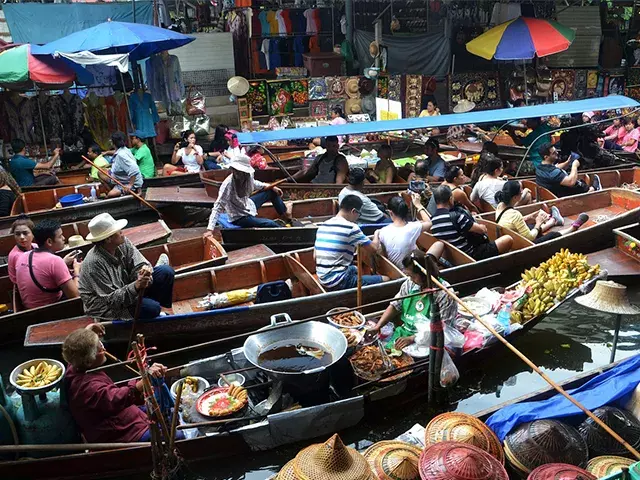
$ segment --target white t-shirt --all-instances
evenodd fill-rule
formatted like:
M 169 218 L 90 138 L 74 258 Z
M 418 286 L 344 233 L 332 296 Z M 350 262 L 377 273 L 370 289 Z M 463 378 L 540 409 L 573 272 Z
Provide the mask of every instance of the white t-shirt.
M 189 155 L 185 154 L 186 149 L 182 148 L 177 151 L 177 156 L 181 158 L 187 172 L 190 173 L 197 173 L 201 171 L 201 165 L 197 162 L 196 158 L 196 154 L 192 149 Z M 194 148 L 197 153 L 202 156 L 203 154 L 203 150 L 201 146 L 195 144 Z
M 395 265 L 401 269 L 403 268 L 402 261 L 406 256 L 416 249 L 416 242 L 422 231 L 422 223 L 417 221 L 409 222 L 403 227 L 398 227 L 393 224 L 388 225 L 379 230 L 379 238 L 381 243 L 385 249 L 387 258 Z
M 502 179 L 497 179 L 486 177 L 475 185 L 471 193 L 470 200 L 475 203 L 480 197 L 495 208 L 497 207 L 497 203 L 495 199 L 495 194 L 501 190 L 506 181 Z

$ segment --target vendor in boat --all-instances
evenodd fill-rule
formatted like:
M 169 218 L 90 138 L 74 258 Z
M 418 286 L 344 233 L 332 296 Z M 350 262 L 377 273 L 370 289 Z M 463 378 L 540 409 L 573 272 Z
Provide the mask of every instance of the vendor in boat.
M 495 209 L 497 207 L 496 194 L 501 191 L 503 186 L 507 181 L 507 177 L 503 175 L 503 163 L 501 159 L 489 153 L 482 154 L 485 158 L 484 163 L 485 167 L 484 171 L 479 180 L 474 186 L 469 199 L 480 208 L 482 205 L 482 200 Z M 525 187 L 522 192 L 517 206 L 525 205 L 531 203 L 532 199 L 532 195 L 530 190 Z
M 20 257 L 22 253 L 30 251 L 35 248 L 37 248 L 37 244 L 33 243 L 34 239 L 33 231 L 34 231 L 34 224 L 27 215 L 21 214 L 13 223 L 10 231 L 14 236 L 16 244 L 10 252 L 7 259 L 8 271 L 8 275 L 12 283 L 16 284 L 16 267 L 18 258 Z
M 93 162 L 95 166 L 91 166 L 90 177 L 94 180 L 98 181 L 102 181 L 107 183 L 111 180 L 106 176 L 99 172 L 98 168 L 108 171 L 110 167 L 109 161 L 104 158 L 102 150 L 97 144 L 92 144 L 87 150 L 87 157 Z
M 20 254 L 16 261 L 16 270 L 15 277 L 20 299 L 25 308 L 30 309 L 52 304 L 64 299 L 71 299 L 79 296 L 78 287 L 78 276 L 81 270 L 78 258 L 80 251 L 76 250 L 61 258 L 55 254 L 65 248 L 65 240 L 60 223 L 54 220 L 46 219 L 35 225 L 33 232 L 33 237 L 39 248 L 33 248 Z
M 111 135 L 111 140 L 116 150 L 111 162 L 111 174 L 120 184 L 113 182 L 109 178 L 106 186 L 110 189 L 107 195 L 108 198 L 116 198 L 129 193 L 132 191 L 139 192 L 142 187 L 143 181 L 143 177 L 135 157 L 126 144 L 126 137 L 123 132 L 116 131 Z
M 546 143 L 551 143 L 551 137 L 549 133 L 554 129 L 539 118 L 528 118 L 526 126 L 532 130 L 526 137 L 522 138 L 516 135 L 512 136 L 516 144 L 521 145 L 526 147 L 530 147 L 528 158 L 524 160 L 520 172 L 523 175 L 535 173 L 536 167 L 542 163 L 542 158 L 539 153 L 540 147 Z
M 382 204 L 378 205 L 362 192 L 365 182 L 365 173 L 364 169 L 358 167 L 350 170 L 348 178 L 349 184 L 342 189 L 338 197 L 338 202 L 341 203 L 347 195 L 354 195 L 358 197 L 362 200 L 362 205 L 357 223 L 362 224 L 368 224 L 385 223 L 389 221 L 389 217 L 383 211 L 384 207 Z
M 342 290 L 356 287 L 358 279 L 358 272 L 356 267 L 352 265 L 356 248 L 360 244 L 362 253 L 368 255 L 375 255 L 379 247 L 378 239 L 371 241 L 363 233 L 356 223 L 358 220 L 363 203 L 361 198 L 355 195 L 347 195 L 340 204 L 340 209 L 337 215 L 318 226 L 315 243 L 316 273 L 321 284 L 328 290 Z M 378 275 L 362 275 L 361 279 L 363 286 L 381 283 L 390 279 L 386 276 Z
M 214 137 L 209 147 L 207 158 L 204 162 L 204 168 L 207 170 L 211 170 L 220 169 L 222 164 L 223 165 L 227 163 L 231 160 L 231 154 L 227 151 L 229 148 L 229 129 L 225 124 L 220 124 L 215 128 Z
M 564 230 L 549 232 L 551 228 L 564 225 L 565 221 L 557 207 L 552 205 L 549 213 L 543 210 L 533 212 L 525 216 L 515 208 L 521 199 L 523 190 L 519 181 L 509 180 L 504 184 L 502 190 L 496 193 L 496 200 L 498 204 L 496 210 L 496 223 L 515 232 L 537 244 L 545 242 L 576 231 L 590 219 L 586 213 L 581 213 L 571 226 Z M 528 226 L 533 223 L 533 227 Z
M 290 223 L 291 219 L 290 211 L 292 204 L 285 205 L 282 199 L 283 193 L 280 188 L 254 179 L 254 168 L 250 165 L 251 159 L 247 156 L 242 154 L 236 156 L 229 165 L 232 175 L 227 176 L 220 186 L 217 198 L 210 216 L 205 237 L 212 236 L 220 213 L 224 210 L 233 224 L 242 228 L 278 228 L 284 225 L 273 220 L 257 216 L 257 211 L 265 202 L 271 202 L 284 223 Z
M 9 160 L 8 167 L 9 171 L 20 187 L 38 186 L 45 185 L 54 185 L 60 182 L 53 171 L 53 167 L 60 157 L 61 148 L 56 148 L 52 157 L 47 162 L 37 162 L 31 159 L 26 156 L 26 143 L 21 139 L 15 139 L 11 141 L 11 146 L 14 154 Z
M 376 164 L 374 169 L 368 171 L 367 179 L 372 183 L 393 183 L 397 173 L 397 168 L 392 159 L 393 153 L 392 146 L 383 143 L 378 150 L 378 154 L 379 160 Z
M 587 185 L 583 180 L 578 178 L 578 170 L 580 166 L 580 160 L 571 160 L 571 156 L 566 162 L 557 163 L 558 157 L 558 153 L 555 147 L 550 143 L 546 143 L 541 146 L 539 150 L 539 154 L 543 159 L 542 164 L 536 168 L 536 184 L 547 189 L 557 196 L 562 197 L 584 193 L 601 189 L 600 180 L 599 176 L 595 173 L 592 177 L 592 186 Z M 569 175 L 564 169 L 571 164 L 571 169 Z
M 367 331 L 376 335 L 388 322 L 393 321 L 396 326 L 399 319 L 402 325 L 396 327 L 386 346 L 390 348 L 402 349 L 414 342 L 417 331 L 416 322 L 430 322 L 433 308 L 432 301 L 438 305 L 441 321 L 451 323 L 456 319 L 458 310 L 457 303 L 442 291 L 438 290 L 432 294 L 417 295 L 407 298 L 392 301 L 374 327 Z M 429 252 L 425 253 L 419 250 L 415 250 L 403 259 L 402 264 L 407 278 L 400 288 L 396 298 L 404 297 L 432 287 L 431 276 L 438 278 L 444 286 L 449 287 L 448 283 L 439 277 L 439 273 L 436 256 Z M 428 274 L 428 277 L 420 268 L 424 268 Z
M 142 380 L 135 379 L 122 386 L 117 386 L 104 371 L 89 371 L 106 363 L 105 349 L 100 338 L 104 333 L 104 327 L 99 324 L 91 324 L 85 328 L 77 330 L 68 335 L 62 346 L 62 356 L 68 364 L 64 380 L 66 385 L 69 409 L 81 433 L 88 443 L 146 442 L 151 439 L 148 415 L 138 407 L 144 404 L 143 387 Z M 163 364 L 154 363 L 147 370 L 148 376 L 161 379 L 167 370 Z M 179 430 L 179 438 L 184 438 Z
M 345 156 L 339 152 L 339 141 L 337 136 L 330 136 L 325 138 L 325 153 L 318 156 L 308 168 L 300 170 L 292 177 L 299 182 L 308 182 L 322 184 L 346 184 L 349 171 L 349 166 Z
M 479 213 L 479 209 L 471 201 L 461 186 L 465 185 L 470 179 L 465 175 L 463 169 L 459 166 L 453 165 L 448 167 L 445 173 L 445 179 L 441 185 L 447 186 L 451 189 L 454 201 L 454 205 L 464 208 L 473 214 Z M 434 197 L 432 195 L 427 206 L 428 215 L 432 217 L 437 209 Z
M 95 245 L 86 255 L 80 275 L 79 290 L 83 302 L 85 314 L 93 318 L 112 320 L 116 319 L 131 320 L 134 316 L 139 295 L 143 295 L 139 312 L 139 319 L 152 319 L 160 316 L 162 307 L 171 308 L 174 279 L 174 270 L 167 265 L 152 266 L 133 244 L 123 235 L 122 230 L 128 223 L 125 219 L 116 221 L 109 213 L 102 213 L 93 218 L 88 225 L 89 233 L 86 238 Z

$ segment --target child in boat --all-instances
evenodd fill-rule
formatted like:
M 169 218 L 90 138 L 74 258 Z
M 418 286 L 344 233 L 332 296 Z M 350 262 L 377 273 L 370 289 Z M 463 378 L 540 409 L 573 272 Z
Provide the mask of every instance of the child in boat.
M 510 180 L 504 184 L 501 191 L 496 193 L 495 199 L 498 205 L 496 211 L 496 223 L 515 232 L 537 244 L 557 238 L 577 230 L 588 221 L 589 217 L 586 213 L 581 213 L 571 226 L 564 230 L 560 231 L 548 232 L 552 227 L 564 225 L 564 219 L 557 207 L 552 206 L 549 215 L 542 209 L 525 216 L 515 208 L 523 192 L 519 181 Z M 534 223 L 533 229 L 526 223 Z

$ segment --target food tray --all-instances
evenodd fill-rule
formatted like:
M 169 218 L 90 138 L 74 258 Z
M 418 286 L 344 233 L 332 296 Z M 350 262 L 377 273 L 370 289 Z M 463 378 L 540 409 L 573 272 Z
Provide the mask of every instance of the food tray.
M 225 418 L 235 414 L 243 410 L 248 404 L 248 396 L 243 402 L 239 402 L 234 408 L 235 409 L 227 411 L 222 415 L 210 415 L 209 410 L 212 399 L 215 395 L 228 391 L 230 387 L 214 387 L 204 392 L 198 399 L 196 403 L 196 411 L 203 416 L 210 418 Z
M 354 315 L 360 319 L 360 323 L 356 325 L 352 326 L 341 325 L 341 324 L 334 321 L 333 317 L 338 314 L 349 309 L 348 307 L 337 307 L 330 310 L 326 313 L 328 322 L 333 326 L 339 328 L 346 328 L 359 329 L 363 327 L 366 322 L 366 318 L 360 312 L 356 311 L 350 312 Z
M 57 387 L 64 377 L 66 372 L 64 364 L 58 360 L 46 358 L 39 358 L 37 359 L 33 359 L 22 363 L 13 369 L 10 375 L 10 383 L 19 393 L 27 393 L 32 395 L 36 395 L 47 392 Z M 61 372 L 58 378 L 49 384 L 39 387 L 25 387 L 21 386 L 17 383 L 18 375 L 22 373 L 24 369 L 28 369 L 32 366 L 36 366 L 41 362 L 46 362 L 57 366 L 61 368 Z
M 377 344 L 371 346 L 363 347 L 350 357 L 349 360 L 355 374 L 360 378 L 367 381 L 373 381 L 378 380 L 383 372 L 381 369 L 375 370 L 372 371 L 360 368 L 357 364 L 357 360 L 361 357 L 368 354 L 365 352 L 372 352 L 376 359 L 380 357 L 380 356 Z M 394 368 L 398 368 L 413 364 L 414 360 L 411 356 L 403 352 L 403 354 L 399 357 L 389 357 L 393 364 Z M 405 377 L 412 373 L 412 369 L 381 380 L 379 382 L 391 382 Z

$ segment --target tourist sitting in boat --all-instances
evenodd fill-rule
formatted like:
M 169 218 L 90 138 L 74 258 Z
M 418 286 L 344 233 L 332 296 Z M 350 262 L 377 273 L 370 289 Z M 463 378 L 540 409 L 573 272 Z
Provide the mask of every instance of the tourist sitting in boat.
M 425 179 L 429 183 L 443 181 L 446 169 L 446 163 L 443 158 L 439 154 L 439 144 L 437 140 L 433 139 L 429 139 L 425 144 L 424 151 L 427 157 L 426 161 L 427 161 L 428 174 Z
M 602 133 L 604 142 L 604 148 L 612 150 L 622 150 L 622 145 L 624 141 L 627 131 L 620 118 L 616 118 L 613 120 L 613 124 L 606 128 Z
M 110 164 L 108 160 L 104 158 L 103 153 L 100 147 L 96 144 L 92 144 L 87 151 L 87 156 L 96 166 L 91 166 L 90 175 L 91 178 L 97 181 L 109 182 L 110 180 L 107 176 L 100 174 L 98 168 L 108 171 L 110 167 Z
M 325 184 L 346 184 L 349 171 L 349 166 L 346 157 L 339 152 L 339 139 L 335 136 L 330 136 L 325 138 L 325 146 L 326 150 L 324 154 L 318 156 L 308 168 L 300 170 L 292 177 L 299 182 L 307 182 Z
M 108 198 L 116 198 L 129 193 L 132 191 L 139 192 L 142 187 L 143 179 L 140 169 L 134 156 L 127 146 L 126 141 L 126 137 L 123 132 L 116 131 L 111 135 L 111 140 L 116 150 L 111 161 L 111 169 L 110 173 L 122 186 L 117 183 L 113 182 L 110 178 L 106 178 L 106 186 L 110 189 L 107 195 Z
M 388 203 L 388 208 L 391 217 L 392 223 L 375 232 L 374 239 L 379 241 L 381 253 L 399 268 L 403 268 L 402 263 L 404 258 L 411 252 L 417 248 L 416 243 L 421 233 L 429 231 L 432 225 L 427 213 L 427 209 L 422 205 L 420 197 L 417 193 L 412 193 L 412 203 L 416 211 L 417 221 L 409 221 L 409 208 L 404 199 L 400 196 L 392 197 Z M 445 247 L 441 242 L 435 242 L 442 247 L 441 250 Z M 442 251 L 439 251 L 437 257 L 441 257 Z
M 318 228 L 315 242 L 316 272 L 321 284 L 329 290 L 342 290 L 356 287 L 358 276 L 357 268 L 352 264 L 356 247 L 360 244 L 362 253 L 368 255 L 375 255 L 379 247 L 378 239 L 372 241 L 364 235 L 356 223 L 359 217 L 363 203 L 361 198 L 355 195 L 348 195 L 340 202 L 340 209 L 337 215 L 323 223 Z M 378 275 L 362 275 L 362 286 L 370 285 L 388 281 L 389 277 Z
M 7 259 L 8 275 L 12 283 L 16 284 L 16 267 L 18 258 L 20 257 L 22 253 L 30 251 L 35 248 L 37 248 L 37 244 L 33 243 L 34 237 L 33 233 L 34 227 L 34 223 L 26 215 L 22 214 L 13 223 L 10 231 L 14 236 L 16 244 L 10 252 Z
M 417 295 L 400 300 L 393 300 L 387 308 L 376 325 L 368 330 L 368 334 L 377 334 L 388 322 L 393 321 L 396 326 L 399 319 L 402 324 L 394 329 L 393 334 L 386 344 L 387 348 L 395 348 L 400 350 L 414 343 L 417 331 L 416 322 L 430 322 L 432 314 L 431 299 L 437 304 L 441 320 L 450 324 L 456 319 L 458 311 L 457 304 L 444 292 L 439 290 L 433 294 Z M 420 268 L 424 268 L 429 275 L 438 278 L 439 273 L 436 256 L 431 249 L 426 253 L 416 249 L 403 258 L 402 263 L 404 272 L 408 277 L 400 288 L 395 298 L 404 297 L 431 287 L 432 283 L 429 278 Z M 447 282 L 440 278 L 438 279 L 444 286 L 449 287 Z
M 383 143 L 378 150 L 378 154 L 379 160 L 376 164 L 374 169 L 368 171 L 367 179 L 372 183 L 393 183 L 397 172 L 397 168 L 392 159 L 393 153 L 392 146 Z
M 478 160 L 473 169 L 470 177 L 471 183 L 471 187 L 475 186 L 475 185 L 483 174 L 485 169 L 488 156 L 482 154 L 490 153 L 499 159 L 499 150 L 497 144 L 492 141 L 488 141 L 483 143 L 483 148 L 478 156 Z
M 31 159 L 26 156 L 26 143 L 21 139 L 15 139 L 11 141 L 11 147 L 14 154 L 9 160 L 9 171 L 20 187 L 24 187 L 46 185 L 54 185 L 59 183 L 58 179 L 52 170 L 60 156 L 61 148 L 56 148 L 52 157 L 47 162 L 37 162 Z
M 451 189 L 453 197 L 454 205 L 467 209 L 470 213 L 474 214 L 479 213 L 478 208 L 471 201 L 462 187 L 470 180 L 465 176 L 462 168 L 454 165 L 447 168 L 444 181 L 441 185 L 447 186 Z M 430 216 L 434 215 L 437 209 L 434 197 L 432 195 L 427 206 L 427 212 Z
M 102 213 L 93 218 L 88 225 L 89 232 L 86 239 L 94 244 L 84 260 L 79 282 L 79 291 L 83 302 L 85 314 L 93 318 L 112 320 L 116 319 L 129 320 L 135 316 L 138 296 L 143 295 L 139 311 L 139 319 L 151 319 L 160 316 L 162 307 L 168 308 L 172 307 L 172 296 L 174 280 L 174 270 L 167 265 L 152 266 L 133 244 L 123 235 L 122 230 L 128 223 L 126 219 L 116 220 L 108 213 Z
M 12 208 L 16 198 L 20 195 L 21 191 L 13 179 L 6 170 L 0 168 L 0 217 L 10 216 Z
M 487 227 L 475 221 L 470 213 L 464 209 L 454 207 L 451 189 L 447 186 L 439 186 L 433 191 L 437 208 L 432 220 L 431 234 L 441 240 L 448 242 L 476 260 L 481 260 L 493 257 L 507 252 L 512 248 L 513 238 L 508 235 L 504 235 L 491 242 L 487 236 Z
M 338 197 L 338 202 L 341 203 L 347 195 L 354 195 L 358 197 L 362 200 L 362 206 L 360 210 L 360 215 L 357 223 L 364 224 L 369 224 L 384 223 L 388 222 L 389 218 L 383 211 L 384 205 L 379 206 L 375 203 L 366 195 L 362 192 L 365 182 L 365 170 L 357 167 L 350 170 L 348 178 L 348 185 L 341 190 Z
M 549 132 L 553 130 L 551 126 L 544 122 L 539 118 L 529 118 L 527 121 L 527 127 L 532 130 L 526 137 L 522 138 L 516 135 L 512 136 L 516 144 L 530 148 L 528 156 L 523 162 L 520 172 L 522 174 L 534 174 L 536 167 L 542 163 L 542 158 L 539 153 L 540 147 L 546 143 L 551 143 L 551 137 Z
M 485 169 L 478 182 L 475 184 L 471 193 L 470 200 L 482 210 L 481 205 L 481 201 L 485 202 L 495 209 L 498 203 L 495 199 L 496 193 L 500 192 L 507 179 L 503 175 L 503 164 L 502 160 L 489 153 L 482 154 L 485 158 Z M 519 205 L 525 205 L 531 203 L 532 197 L 530 190 L 525 188 L 522 193 Z
M 131 152 L 136 160 L 138 166 L 143 177 L 144 178 L 154 178 L 156 175 L 156 169 L 154 160 L 151 152 L 148 146 L 144 141 L 145 136 L 143 132 L 137 130 L 130 135 L 131 143 Z
M 286 206 L 282 199 L 283 191 L 279 188 L 254 179 L 254 169 L 250 164 L 250 158 L 245 155 L 237 155 L 229 166 L 233 174 L 227 176 L 220 186 L 217 198 L 211 213 L 205 237 L 212 235 L 220 213 L 224 211 L 234 225 L 243 228 L 278 228 L 284 225 L 273 220 L 257 216 L 257 209 L 267 202 L 271 202 L 274 208 L 285 223 L 290 223 L 290 204 Z
M 566 230 L 548 232 L 551 228 L 564 225 L 565 221 L 557 207 L 552 205 L 550 214 L 541 209 L 525 216 L 515 208 L 523 192 L 520 182 L 513 180 L 505 182 L 501 191 L 496 193 L 496 200 L 498 204 L 496 211 L 496 223 L 515 232 L 537 244 L 548 241 L 573 232 L 577 230 L 589 220 L 589 216 L 585 213 L 581 213 L 576 220 Z M 533 227 L 528 226 L 533 223 Z
M 539 152 L 543 159 L 542 164 L 536 168 L 536 184 L 547 189 L 558 197 L 562 197 L 579 194 L 601 189 L 600 184 L 600 179 L 598 175 L 593 175 L 592 186 L 587 185 L 583 180 L 578 178 L 578 169 L 580 165 L 580 161 L 569 158 L 567 161 L 556 164 L 558 157 L 558 153 L 555 147 L 551 143 L 547 143 L 540 147 Z M 569 174 L 563 169 L 571 164 L 571 170 Z
M 55 254 L 65 248 L 65 240 L 60 223 L 54 220 L 46 219 L 35 225 L 33 232 L 33 236 L 38 248 L 33 248 L 20 254 L 16 261 L 16 271 L 15 276 L 21 302 L 25 308 L 30 309 L 53 304 L 64 298 L 71 299 L 79 296 L 77 279 L 81 269 L 77 258 L 80 251 L 76 250 L 61 258 Z
M 197 173 L 201 171 L 204 161 L 203 150 L 201 146 L 196 144 L 196 134 L 191 130 L 187 130 L 182 133 L 182 141 L 177 143 L 174 148 L 171 159 L 171 163 L 165 164 L 163 168 L 163 176 L 167 176 L 176 174 Z M 183 166 L 175 165 L 181 161 Z
M 122 386 L 117 386 L 104 371 L 89 371 L 106 363 L 106 351 L 100 339 L 104 332 L 104 327 L 99 324 L 91 324 L 85 328 L 76 330 L 67 336 L 62 347 L 62 356 L 68 364 L 64 380 L 66 387 L 69 409 L 79 429 L 86 441 L 90 443 L 141 442 L 150 441 L 151 437 L 148 416 L 139 406 L 144 405 L 143 386 L 142 380 L 135 379 Z M 147 370 L 148 376 L 161 379 L 166 372 L 166 366 L 154 362 Z M 179 438 L 184 438 L 183 434 L 178 430 Z
M 640 138 L 640 130 L 638 127 L 637 120 L 632 118 L 626 117 L 624 125 L 626 132 L 621 144 L 623 150 L 627 152 L 635 152 L 638 148 L 638 141 Z
M 215 129 L 213 139 L 209 147 L 207 158 L 203 163 L 205 170 L 211 170 L 220 169 L 222 165 L 227 163 L 231 160 L 231 156 L 227 151 L 229 147 L 229 142 L 227 136 L 229 129 L 226 125 L 220 124 Z

